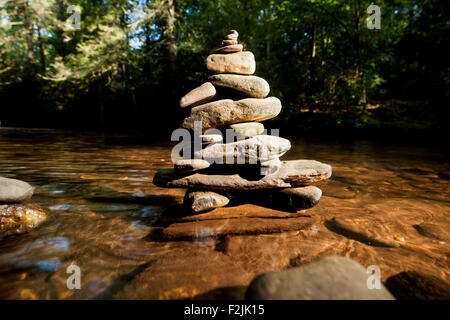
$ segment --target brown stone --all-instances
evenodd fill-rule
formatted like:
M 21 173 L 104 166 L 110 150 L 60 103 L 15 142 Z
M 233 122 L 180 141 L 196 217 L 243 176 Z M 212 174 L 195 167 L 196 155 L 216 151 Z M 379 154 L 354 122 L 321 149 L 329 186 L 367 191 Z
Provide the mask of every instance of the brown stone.
M 201 159 L 179 159 L 181 160 L 177 160 L 174 164 L 174 167 L 177 172 L 189 172 L 203 169 L 207 168 L 211 165 L 208 161 Z
M 262 78 L 255 76 L 248 76 L 232 74 L 217 74 L 208 78 L 210 82 L 217 86 L 228 88 L 238 91 L 249 97 L 256 98 L 266 98 L 270 91 L 270 87 L 266 80 Z
M 263 99 L 249 98 L 236 101 L 225 99 L 212 102 L 192 108 L 190 115 L 185 118 L 182 127 L 184 128 L 194 130 L 194 121 L 201 121 L 203 129 L 218 128 L 236 123 L 252 121 L 261 121 L 276 117 L 281 112 L 281 103 L 279 99 L 275 97 L 270 97 Z
M 195 213 L 206 211 L 225 206 L 229 203 L 229 199 L 226 197 L 215 192 L 209 191 L 193 191 L 187 190 L 184 200 L 184 204 L 191 209 Z
M 209 71 L 216 73 L 234 73 L 238 74 L 251 75 L 255 72 L 256 66 L 255 59 L 253 53 L 246 51 L 242 51 L 244 52 L 239 52 L 227 54 L 213 54 L 207 57 L 206 62 L 206 66 Z
M 232 45 L 224 46 L 215 50 L 214 52 L 217 53 L 230 53 L 239 52 L 243 51 L 243 46 L 240 44 L 235 44 L 237 45 Z
M 194 89 L 187 94 L 181 99 L 179 104 L 181 108 L 188 107 L 192 107 L 206 102 L 214 98 L 216 94 L 216 90 L 212 83 L 207 82 Z
M 238 41 L 236 40 L 230 40 L 226 39 L 222 41 L 222 46 L 235 45 L 239 44 L 238 43 Z

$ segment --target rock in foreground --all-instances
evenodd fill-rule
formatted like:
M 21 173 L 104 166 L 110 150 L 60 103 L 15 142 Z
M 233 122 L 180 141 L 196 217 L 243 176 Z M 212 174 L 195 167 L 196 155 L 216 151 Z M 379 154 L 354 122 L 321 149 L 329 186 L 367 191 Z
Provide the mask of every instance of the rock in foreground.
M 369 289 L 367 285 L 368 275 L 365 268 L 356 262 L 343 257 L 334 256 L 330 256 L 300 267 L 261 274 L 254 279 L 247 290 L 247 299 L 258 300 L 394 300 L 394 298 L 388 290 L 381 284 L 381 289 Z
M 0 239 L 13 234 L 20 234 L 28 232 L 37 227 L 46 220 L 46 214 L 43 209 L 36 205 L 0 205 Z
M 18 180 L 0 177 L 0 203 L 16 203 L 24 201 L 29 199 L 33 196 L 34 188 L 26 182 Z

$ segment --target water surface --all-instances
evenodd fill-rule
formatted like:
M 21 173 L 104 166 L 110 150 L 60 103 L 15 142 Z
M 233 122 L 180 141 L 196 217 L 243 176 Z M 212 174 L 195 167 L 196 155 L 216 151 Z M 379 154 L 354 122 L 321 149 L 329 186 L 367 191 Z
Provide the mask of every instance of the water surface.
M 27 181 L 38 188 L 30 201 L 43 207 L 50 214 L 47 222 L 28 234 L 7 237 L 0 242 L 0 299 L 10 299 L 177 298 L 217 298 L 242 297 L 246 285 L 260 272 L 300 265 L 325 255 L 336 254 L 353 258 L 365 266 L 375 264 L 381 267 L 383 281 L 402 271 L 416 271 L 448 281 L 450 171 L 449 155 L 446 147 L 417 146 L 356 140 L 348 142 L 299 139 L 291 141 L 293 147 L 283 159 L 314 159 L 333 165 L 333 177 L 321 185 L 323 196 L 318 206 L 301 213 L 315 219 L 310 229 L 265 234 L 237 235 L 226 239 L 226 251 L 215 237 L 184 240 L 165 241 L 148 236 L 157 229 L 164 229 L 168 224 L 155 224 L 169 209 L 182 203 L 185 189 L 164 189 L 151 185 L 156 170 L 171 167 L 170 154 L 171 146 L 168 142 L 152 143 L 126 136 L 52 130 L 0 128 L 0 175 Z M 264 208 L 244 206 L 228 209 L 267 225 L 274 222 L 264 216 Z M 82 290 L 68 290 L 66 267 L 72 264 L 80 266 L 82 273 Z M 185 228 L 195 228 L 201 231 L 204 225 L 192 218 L 181 225 Z M 206 219 L 233 223 L 238 219 L 211 218 Z M 177 228 L 180 223 L 170 226 Z

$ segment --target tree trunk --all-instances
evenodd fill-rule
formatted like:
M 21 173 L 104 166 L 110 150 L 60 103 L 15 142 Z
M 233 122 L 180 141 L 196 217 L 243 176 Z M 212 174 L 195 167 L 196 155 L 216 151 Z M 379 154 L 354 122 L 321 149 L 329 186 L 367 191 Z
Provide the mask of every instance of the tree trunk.
M 57 41 L 56 44 L 56 50 L 61 57 L 64 58 L 66 57 L 66 46 L 65 44 L 63 35 L 64 31 L 58 27 L 55 33 Z M 66 19 L 65 14 L 65 10 L 64 6 L 65 0 L 58 0 L 57 3 L 58 9 L 57 14 L 57 18 L 60 23 L 64 22 Z
M 35 67 L 36 63 L 34 54 L 33 33 L 33 25 L 32 25 L 30 16 L 28 0 L 23 2 L 24 6 L 24 24 L 26 32 L 27 52 L 27 56 L 30 69 L 30 74 L 32 77 L 35 73 Z
M 38 44 L 40 53 L 41 71 L 44 75 L 46 71 L 45 50 L 44 52 L 43 41 L 41 35 L 41 29 L 38 25 L 37 27 L 38 37 Z
M 176 72 L 176 53 L 175 30 L 175 9 L 174 0 L 167 0 L 167 11 L 166 28 L 167 50 L 168 54 L 169 70 L 173 77 Z

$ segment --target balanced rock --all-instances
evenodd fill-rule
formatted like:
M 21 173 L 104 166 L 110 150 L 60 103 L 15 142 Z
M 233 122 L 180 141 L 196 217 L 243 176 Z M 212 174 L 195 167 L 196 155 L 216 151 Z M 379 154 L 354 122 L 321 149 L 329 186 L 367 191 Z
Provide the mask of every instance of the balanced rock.
M 264 126 L 262 123 L 254 122 L 246 122 L 242 123 L 239 123 L 231 125 L 230 124 L 230 129 L 232 129 L 236 134 L 238 138 L 247 138 L 259 135 L 264 132 Z
M 258 135 L 249 139 L 241 140 L 231 143 L 216 143 L 208 146 L 201 150 L 194 152 L 195 157 L 212 161 L 229 163 L 231 158 L 232 163 L 244 163 L 248 162 L 256 164 L 259 161 L 265 161 L 278 158 L 288 151 L 291 147 L 289 140 L 277 136 L 265 135 Z
M 255 59 L 253 53 L 246 51 L 242 51 L 244 52 L 239 52 L 227 54 L 212 54 L 207 57 L 206 62 L 206 66 L 209 71 L 216 73 L 232 73 L 248 75 L 252 75 L 256 71 L 256 66 Z
M 174 167 L 177 172 L 188 172 L 195 171 L 207 168 L 211 165 L 208 161 L 201 159 L 179 159 L 181 160 L 177 160 L 174 164 Z
M 247 298 L 253 300 L 362 300 L 393 300 L 395 299 L 389 291 L 381 284 L 381 289 L 369 289 L 367 282 L 369 276 L 363 266 L 356 262 L 347 258 L 335 256 L 331 256 L 323 258 L 318 261 L 302 266 L 285 270 L 265 273 L 258 276 L 253 280 L 247 290 Z
M 222 44 L 223 46 L 236 45 L 238 44 L 237 40 L 232 40 L 226 39 L 222 41 Z
M 214 52 L 217 53 L 230 53 L 239 52 L 243 51 L 243 47 L 241 44 L 237 44 L 235 45 L 230 45 L 224 46 L 215 50 Z
M 266 80 L 262 78 L 255 76 L 246 76 L 234 74 L 217 74 L 209 77 L 209 81 L 214 85 L 233 89 L 246 95 L 250 97 L 257 98 L 264 98 L 268 95 L 270 91 L 270 87 Z
M 262 189 L 287 188 L 297 186 L 302 186 L 306 184 L 318 182 L 327 179 L 331 176 L 332 172 L 331 166 L 314 160 L 294 160 L 290 161 L 282 161 L 282 166 L 277 172 L 265 176 L 259 179 L 248 179 L 237 174 L 209 174 L 199 173 L 184 175 L 179 174 L 173 169 L 163 169 L 157 172 L 154 177 L 153 183 L 158 186 L 163 187 L 185 187 L 200 188 L 206 190 L 247 190 Z
M 44 210 L 38 206 L 34 205 L 16 205 L 0 205 L 0 239 L 13 234 L 20 234 L 28 232 L 37 227 L 46 220 L 46 214 Z
M 279 158 L 275 158 L 273 159 L 264 161 L 260 161 L 261 170 L 261 174 L 264 175 L 274 174 L 276 172 L 282 167 L 282 163 Z
M 184 204 L 189 207 L 192 211 L 196 213 L 205 211 L 225 206 L 229 203 L 229 199 L 226 197 L 217 193 L 209 191 L 190 191 L 188 190 L 185 195 Z
M 229 34 L 225 36 L 225 39 L 228 40 L 237 40 L 238 36 L 239 36 L 238 32 L 235 30 L 231 30 Z
M 216 94 L 216 90 L 212 83 L 207 82 L 194 89 L 188 93 L 181 99 L 179 104 L 181 108 L 188 107 L 192 107 L 206 102 L 214 98 Z
M 211 128 L 217 128 L 236 123 L 252 121 L 263 121 L 277 116 L 281 110 L 281 103 L 279 99 L 275 97 L 271 97 L 263 99 L 249 98 L 236 101 L 225 99 L 212 102 L 192 108 L 189 116 L 185 118 L 182 127 L 184 128 L 194 130 L 194 121 L 202 121 L 203 130 Z
M 24 201 L 29 199 L 33 196 L 34 188 L 26 182 L 15 179 L 0 177 L 0 203 L 16 203 Z

